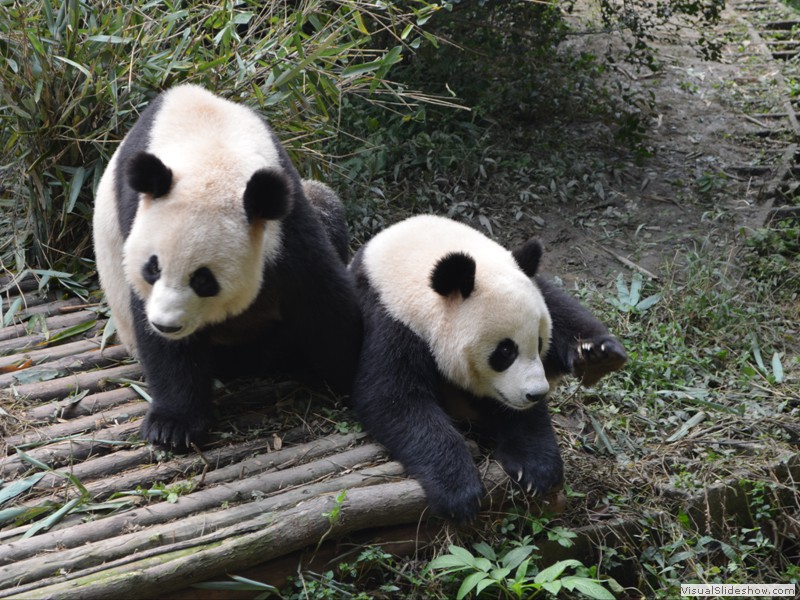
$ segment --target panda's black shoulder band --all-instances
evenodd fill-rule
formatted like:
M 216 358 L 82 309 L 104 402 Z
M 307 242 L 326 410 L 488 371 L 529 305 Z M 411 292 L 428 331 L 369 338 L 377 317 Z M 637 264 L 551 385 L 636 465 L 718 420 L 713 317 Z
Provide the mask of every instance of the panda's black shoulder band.
M 137 192 L 150 194 L 154 199 L 168 194 L 172 184 L 173 175 L 171 170 L 155 155 L 142 151 L 134 155 L 130 160 L 127 167 L 127 176 L 129 185 Z
M 454 252 L 446 255 L 437 262 L 430 276 L 430 286 L 439 294 L 446 297 L 458 291 L 464 299 L 468 298 L 474 289 L 476 266 L 475 260 L 470 256 L 462 252 Z

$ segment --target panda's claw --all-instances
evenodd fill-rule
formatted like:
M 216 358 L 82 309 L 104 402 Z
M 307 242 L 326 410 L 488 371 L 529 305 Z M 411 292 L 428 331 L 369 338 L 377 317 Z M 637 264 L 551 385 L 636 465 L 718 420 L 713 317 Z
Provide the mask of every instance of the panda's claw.
M 572 367 L 572 373 L 581 380 L 582 384 L 590 387 L 597 383 L 602 377 L 609 373 L 621 369 L 627 360 L 627 355 L 621 343 L 611 335 L 595 336 L 589 341 L 579 341 L 573 349 L 575 358 Z
M 533 487 L 533 482 L 529 482 L 526 489 L 526 493 L 530 494 Z M 535 496 L 535 492 L 534 490 L 534 494 Z
M 517 473 L 517 482 L 521 482 L 522 480 L 523 474 L 523 470 L 520 468 Z

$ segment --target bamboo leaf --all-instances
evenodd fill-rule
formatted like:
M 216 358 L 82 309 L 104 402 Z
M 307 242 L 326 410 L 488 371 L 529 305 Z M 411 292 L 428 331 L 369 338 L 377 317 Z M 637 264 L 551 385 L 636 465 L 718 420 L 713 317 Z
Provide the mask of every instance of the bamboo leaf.
M 70 184 L 70 192 L 68 202 L 66 208 L 66 214 L 72 214 L 79 195 L 82 189 L 86 174 L 86 170 L 82 166 L 76 167 L 76 169 Z
M 11 304 L 2 316 L 2 321 L 4 326 L 7 326 L 11 324 L 19 310 L 22 306 L 22 298 L 18 296 Z
M 52 57 L 57 60 L 61 61 L 77 69 L 83 73 L 88 79 L 92 79 L 91 73 L 85 66 L 65 57 L 59 56 Z
M 46 531 L 58 523 L 77 506 L 85 501 L 82 497 L 76 497 L 64 504 L 61 508 L 45 519 L 36 523 L 27 530 L 21 537 L 21 539 L 26 539 L 35 535 L 41 531 Z
M 13 376 L 16 383 L 20 385 L 36 383 L 52 380 L 64 375 L 65 371 L 59 369 L 43 367 L 44 368 L 33 368 L 24 370 L 14 374 Z
M 774 379 L 776 383 L 782 383 L 784 379 L 784 372 L 783 367 L 781 361 L 782 353 L 774 352 L 772 359 L 772 370 Z
M 13 481 L 0 488 L 0 505 L 1 505 L 25 492 L 36 484 L 45 474 L 45 472 L 39 472 L 20 480 Z
M 47 339 L 36 345 L 42 347 L 60 342 L 90 330 L 96 325 L 97 321 L 98 320 L 95 319 L 66 328 L 56 333 Z

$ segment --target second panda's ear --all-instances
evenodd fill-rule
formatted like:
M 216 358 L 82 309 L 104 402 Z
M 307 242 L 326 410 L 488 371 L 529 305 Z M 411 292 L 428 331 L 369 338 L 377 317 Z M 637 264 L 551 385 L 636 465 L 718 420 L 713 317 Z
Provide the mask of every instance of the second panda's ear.
M 274 220 L 282 218 L 288 213 L 291 206 L 291 182 L 283 172 L 272 169 L 260 169 L 253 174 L 247 184 L 243 198 L 244 206 L 248 221 L 251 223 L 257 220 Z
M 172 171 L 155 155 L 143 151 L 134 155 L 129 162 L 127 168 L 127 177 L 129 185 L 137 192 L 150 194 L 154 199 L 166 195 L 172 186 Z
M 473 258 L 465 253 L 453 252 L 440 259 L 435 266 L 430 277 L 430 286 L 440 295 L 447 297 L 456 291 L 460 292 L 463 299 L 468 298 L 474 289 L 475 281 L 476 264 Z
M 543 247 L 539 240 L 532 238 L 524 244 L 513 250 L 512 254 L 522 271 L 529 277 L 535 276 L 538 270 L 543 251 Z

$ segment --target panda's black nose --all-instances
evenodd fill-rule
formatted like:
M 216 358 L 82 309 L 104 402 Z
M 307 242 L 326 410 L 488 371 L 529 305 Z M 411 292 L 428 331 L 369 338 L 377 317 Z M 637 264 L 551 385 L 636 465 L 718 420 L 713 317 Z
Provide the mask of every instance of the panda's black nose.
M 182 328 L 182 326 L 171 326 L 160 324 L 155 322 L 151 322 L 151 325 L 157 330 L 162 333 L 167 334 L 171 334 L 179 332 Z

